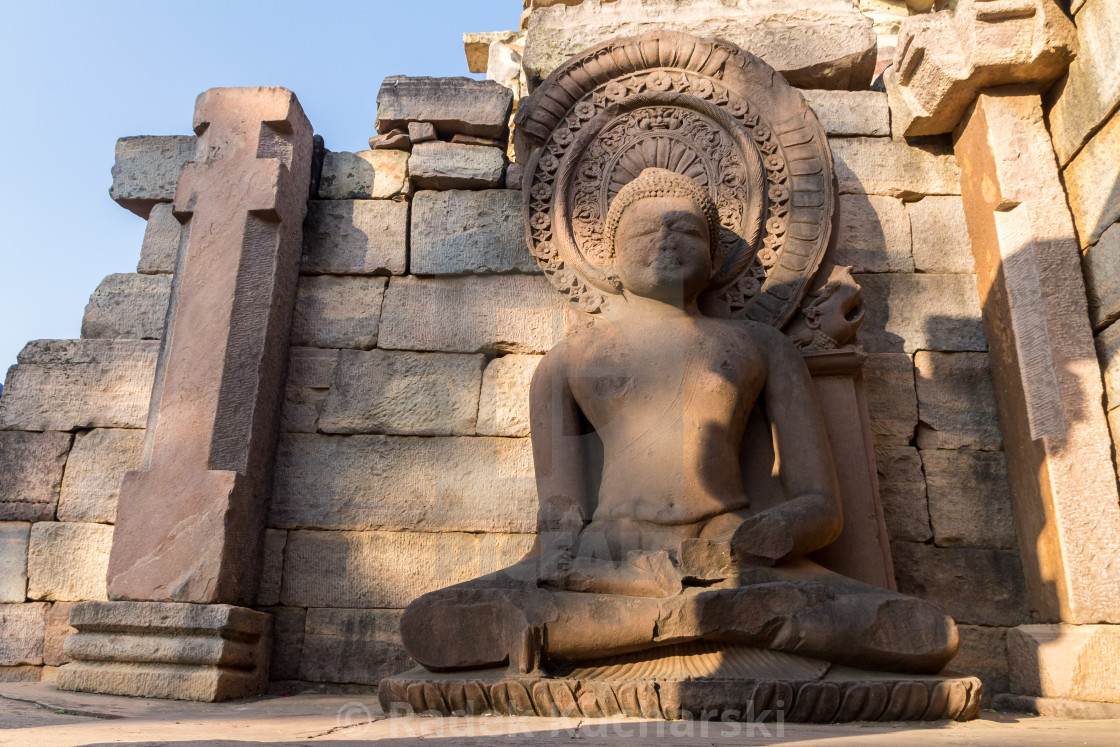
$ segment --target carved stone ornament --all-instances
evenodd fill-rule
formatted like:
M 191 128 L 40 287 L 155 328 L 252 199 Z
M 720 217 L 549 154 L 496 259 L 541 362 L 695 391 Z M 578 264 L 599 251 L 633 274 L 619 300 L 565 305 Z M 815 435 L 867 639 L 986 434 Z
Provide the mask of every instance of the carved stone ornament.
M 648 167 L 666 168 L 688 176 L 708 191 L 720 212 L 722 262 L 700 300 L 703 313 L 716 317 L 745 318 L 782 327 L 798 309 L 828 245 L 835 200 L 832 161 L 824 129 L 801 95 L 764 61 L 725 42 L 669 31 L 657 31 L 609 42 L 587 50 L 553 72 L 518 111 L 516 137 L 518 160 L 527 164 L 524 197 L 528 246 L 553 284 L 585 313 L 608 313 L 620 302 L 618 282 L 611 275 L 603 228 L 609 204 L 621 188 Z

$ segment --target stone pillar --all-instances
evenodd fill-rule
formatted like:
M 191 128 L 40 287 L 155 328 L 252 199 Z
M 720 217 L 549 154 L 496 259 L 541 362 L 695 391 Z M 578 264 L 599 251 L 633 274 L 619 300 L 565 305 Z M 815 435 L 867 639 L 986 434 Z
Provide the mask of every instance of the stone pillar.
M 299 262 L 310 177 L 313 131 L 294 94 L 282 88 L 235 88 L 209 90 L 199 97 L 195 108 L 196 160 L 182 168 L 173 207 L 187 237 L 181 245 L 148 418 L 143 469 L 126 475 L 122 487 L 108 573 L 109 603 L 78 603 L 70 620 L 79 631 L 66 644 L 75 661 L 60 672 L 59 686 L 67 689 L 215 701 L 259 692 L 267 680 L 270 616 L 242 608 L 254 603 L 260 574 L 265 523 Z
M 1021 692 L 1051 697 L 1100 700 L 1115 696 L 1115 692 L 1095 692 L 1070 674 L 1087 638 L 1093 639 L 1094 658 L 1120 668 L 1120 638 L 1094 623 L 1120 623 L 1120 506 L 1103 401 L 1102 383 L 1089 321 L 1077 241 L 1038 96 L 1017 87 L 982 91 L 958 128 L 955 149 L 962 174 L 962 191 L 1004 440 L 1017 531 L 1032 615 L 1041 625 L 1022 626 L 1008 634 L 1013 681 Z M 1059 675 L 1053 670 L 1060 664 L 1067 671 Z

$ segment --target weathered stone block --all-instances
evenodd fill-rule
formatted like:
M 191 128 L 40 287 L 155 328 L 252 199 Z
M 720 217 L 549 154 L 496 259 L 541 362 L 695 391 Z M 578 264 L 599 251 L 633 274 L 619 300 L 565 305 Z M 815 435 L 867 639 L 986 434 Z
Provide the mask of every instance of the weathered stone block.
M 45 627 L 48 604 L 38 603 L 36 604 L 0 604 L 0 666 L 43 665 Z
M 801 91 L 829 135 L 842 136 L 873 136 L 890 137 L 890 113 L 886 94 L 881 92 L 863 91 L 810 90 Z
M 921 351 L 915 356 L 916 382 L 920 421 L 917 434 L 917 445 L 923 449 L 970 449 L 986 451 L 998 451 L 1002 445 L 1002 436 L 987 355 L 979 353 L 941 353 Z
M 144 436 L 144 431 L 136 429 L 97 429 L 77 435 L 67 463 L 57 513 L 60 522 L 81 522 L 114 523 L 122 478 L 127 471 L 141 468 Z
M 921 457 L 926 479 L 930 514 L 935 544 L 946 547 L 958 546 L 982 548 L 1017 549 L 1017 543 L 1007 478 L 1006 460 L 1001 452 L 982 452 L 967 450 L 948 451 L 922 449 Z
M 1120 56 L 1120 31 L 1116 25 L 1115 6 L 1110 0 L 1082 0 L 1082 7 L 1076 10 L 1075 21 L 1079 46 L 1077 55 L 1069 66 L 1068 75 L 1053 88 L 1050 95 L 1053 101 L 1048 118 L 1055 151 L 1061 164 L 1065 165 L 1109 115 L 1113 115 L 1120 101 L 1120 67 L 1116 63 Z
M 539 272 L 539 266 L 527 249 L 520 190 L 495 190 L 473 191 L 424 191 L 417 193 L 412 202 L 410 246 L 410 268 L 413 273 L 434 275 L 470 273 Z
M 0 682 L 8 683 L 17 682 L 35 682 L 46 681 L 44 675 L 45 667 L 37 666 L 22 666 L 4 667 L 0 666 Z
M 106 577 L 113 534 L 113 526 L 89 523 L 37 522 L 31 528 L 28 564 L 29 583 L 27 595 L 29 599 L 58 601 L 103 600 L 107 598 Z
M 917 426 L 918 415 L 913 362 L 908 354 L 900 353 L 873 353 L 868 356 L 863 369 L 872 434 L 876 445 L 904 446 L 910 444 Z
M 113 183 L 110 189 L 110 197 L 120 205 L 144 218 L 148 218 L 150 211 L 156 203 L 173 201 L 180 170 L 184 164 L 194 159 L 196 138 L 192 136 L 138 136 L 121 138 L 116 143 L 115 160 L 112 170 Z
M 320 179 L 317 197 L 324 200 L 386 199 L 409 194 L 408 153 L 397 150 L 366 150 L 355 153 L 345 152 L 329 152 L 325 154 L 322 174 Z
M 409 160 L 409 169 L 412 182 L 418 189 L 443 190 L 472 189 L 494 189 L 502 186 L 506 160 L 505 152 L 500 148 L 476 145 L 468 145 L 437 141 L 432 141 L 415 145 Z
M 543 276 L 506 275 L 489 277 L 421 278 L 395 278 L 389 285 L 383 307 L 379 344 L 381 348 L 472 353 L 476 352 L 533 353 L 547 352 L 560 338 L 563 300 Z
M 0 603 L 21 603 L 25 601 L 27 582 L 27 563 L 30 528 L 31 524 L 26 522 L 0 522 Z
M 836 242 L 835 264 L 850 265 L 855 273 L 914 272 L 914 261 L 911 255 L 911 229 L 906 210 L 897 198 L 875 195 L 841 194 L 838 201 L 839 221 Z
M 1112 324 L 1106 328 L 1096 336 L 1095 341 L 1097 355 L 1103 375 L 1104 389 L 1108 410 L 1120 407 L 1120 325 Z
M 915 448 L 908 446 L 878 446 L 875 450 L 880 496 L 889 536 L 893 540 L 906 540 L 922 542 L 932 538 L 926 495 L 926 484 L 922 470 L 922 463 Z
M 1008 628 L 965 625 L 958 625 L 961 645 L 958 655 L 952 660 L 950 667 L 953 671 L 978 676 L 983 683 L 985 700 L 989 700 L 995 694 L 1008 692 L 1010 687 L 1007 645 Z
M 70 615 L 74 602 L 56 602 L 50 605 L 45 617 L 45 629 L 43 653 L 43 663 L 49 666 L 56 667 L 71 661 L 70 657 L 65 654 L 63 649 L 65 640 L 77 630 L 68 623 Z
M 318 419 L 326 400 L 334 375 L 340 351 L 322 349 L 294 347 L 290 349 L 288 376 L 285 392 L 285 401 L 282 408 L 281 432 L 316 432 L 318 425 Z
M 388 200 L 313 200 L 308 203 L 308 211 L 304 226 L 304 241 L 301 274 L 367 275 L 374 274 L 404 274 L 407 268 L 408 203 Z
M 474 531 L 529 532 L 534 530 L 537 500 L 530 442 L 526 439 L 472 438 L 425 438 L 370 436 L 337 437 L 307 434 L 282 436 L 277 456 L 276 477 L 270 509 L 270 526 L 286 528 L 417 530 L 440 532 L 456 530 Z M 289 534 L 286 565 L 292 562 L 292 538 Z
M 232 605 L 147 602 L 86 602 L 74 605 L 69 622 L 78 630 L 66 640 L 63 652 L 73 660 L 58 672 L 58 688 L 68 690 L 212 702 L 260 694 L 266 686 L 271 637 L 271 615 Z
M 1080 244 L 1082 250 L 1097 242 L 1108 228 L 1120 219 L 1120 190 L 1113 186 L 1120 183 L 1120 116 L 1113 116 L 1103 128 L 1090 139 L 1064 170 L 1064 181 Z
M 428 122 L 409 122 L 407 127 L 409 139 L 412 144 L 420 143 L 438 139 L 438 134 L 434 125 Z
M 1085 250 L 1083 256 L 1083 265 L 1090 318 L 1095 329 L 1100 329 L 1120 318 L 1120 222 L 1113 225 L 1104 232 L 1098 242 Z
M 318 682 L 376 684 L 381 678 L 402 672 L 413 666 L 401 642 L 399 627 L 401 611 L 382 609 L 323 609 L 308 609 L 299 678 L 306 681 Z
M 30 342 L 19 355 L 19 364 L 10 370 L 0 405 L 0 429 L 47 430 L 65 431 L 81 428 L 113 427 L 136 428 L 145 427 L 159 346 L 159 342 L 134 340 L 79 340 L 47 341 Z
M 974 276 L 958 274 L 862 274 L 854 276 L 862 288 L 866 320 L 860 331 L 859 340 L 871 352 L 913 352 L 919 350 L 959 351 L 982 351 L 987 350 Z
M 535 535 L 526 534 L 487 534 L 452 532 L 379 532 L 293 531 L 289 535 L 282 599 L 285 605 L 314 607 L 401 608 L 422 594 L 499 570 L 519 561 L 532 547 Z M 401 563 L 400 558 L 408 558 L 408 563 Z
M 912 542 L 892 542 L 891 546 L 898 591 L 936 603 L 958 623 L 994 626 L 1014 626 L 1027 620 L 1023 574 L 1018 552 L 990 549 L 943 548 Z
M 376 346 L 382 305 L 387 279 L 383 277 L 358 277 L 321 275 L 301 277 L 298 287 L 290 340 L 292 345 L 322 348 L 343 348 L 370 349 Z
M 146 227 L 141 249 L 141 257 L 136 270 L 140 273 L 147 274 L 174 273 L 183 228 L 173 214 L 173 205 L 169 203 L 158 203 L 152 207 Z
M 269 680 L 298 680 L 304 636 L 306 610 L 298 607 L 282 607 L 276 606 L 262 609 L 273 616 L 273 642 L 269 672 Z
M 955 196 L 929 196 L 907 205 L 913 241 L 913 257 L 915 268 L 922 273 L 951 273 L 974 274 L 975 267 L 965 220 L 962 199 Z
M 1120 683 L 1116 676 L 1116 664 L 1120 659 L 1120 625 L 1105 625 L 1032 624 L 1019 626 L 1007 632 L 1012 692 L 1062 699 L 1120 703 Z
M 586 0 L 578 4 L 553 4 L 546 8 L 536 4 L 529 17 L 523 64 L 531 88 L 573 55 L 608 39 L 635 35 L 671 24 L 671 28 L 700 36 L 722 38 L 756 54 L 797 87 L 859 90 L 868 88 L 874 71 L 876 43 L 872 20 L 860 14 L 855 4 L 846 0 L 819 0 L 810 6 L 754 0 L 697 0 L 684 5 L 674 0 L 620 0 L 613 2 Z
M 507 355 L 493 360 L 487 365 L 483 375 L 478 416 L 477 431 L 480 435 L 523 437 L 530 436 L 529 413 L 529 389 L 532 378 L 542 356 L 518 355 Z
M 960 172 L 954 156 L 934 146 L 921 146 L 884 138 L 839 138 L 830 141 L 840 193 L 887 195 L 907 199 L 925 195 L 960 195 Z
M 120 339 L 159 339 L 163 336 L 165 320 L 170 300 L 171 286 L 171 276 L 166 274 L 114 274 L 106 277 L 91 296 L 83 317 L 81 332 L 83 338 Z
M 287 539 L 287 531 L 269 528 L 265 532 L 265 536 L 262 569 L 256 603 L 260 606 L 270 606 L 279 604 L 285 548 Z
M 483 356 L 377 350 L 366 352 L 342 351 L 335 379 L 319 422 L 319 430 L 328 433 L 382 433 L 406 435 L 472 435 L 475 431 L 480 383 L 484 360 Z
M 0 521 L 36 521 L 53 519 L 71 442 L 71 434 L 52 432 L 38 433 L 0 432 Z M 3 402 L 13 395 L 5 392 Z
M 377 97 L 378 110 L 376 125 L 377 132 L 384 133 L 397 128 L 406 128 L 409 122 L 419 121 L 432 123 L 445 140 L 457 133 L 496 138 L 505 138 L 513 103 L 512 91 L 494 81 L 479 81 L 464 77 L 432 78 L 431 77 L 389 76 L 383 81 Z

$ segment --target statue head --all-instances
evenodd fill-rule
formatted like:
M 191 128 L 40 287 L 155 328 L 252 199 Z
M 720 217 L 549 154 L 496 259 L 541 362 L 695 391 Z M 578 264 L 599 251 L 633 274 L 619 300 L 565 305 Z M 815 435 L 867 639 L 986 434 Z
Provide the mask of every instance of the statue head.
M 613 272 L 625 290 L 637 295 L 666 300 L 692 300 L 705 288 L 720 263 L 720 222 L 717 208 L 707 191 L 687 176 L 661 168 L 647 168 L 635 179 L 624 186 L 612 202 L 604 226 L 604 235 Z

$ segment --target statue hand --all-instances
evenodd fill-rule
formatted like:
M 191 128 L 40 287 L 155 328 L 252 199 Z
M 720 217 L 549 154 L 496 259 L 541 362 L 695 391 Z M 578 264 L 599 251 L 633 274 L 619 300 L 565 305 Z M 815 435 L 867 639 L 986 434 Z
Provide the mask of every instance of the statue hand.
M 787 518 L 777 513 L 764 511 L 744 520 L 735 530 L 730 540 L 733 558 L 738 561 L 749 564 L 773 566 L 789 558 L 794 549 L 794 538 L 792 529 Z

